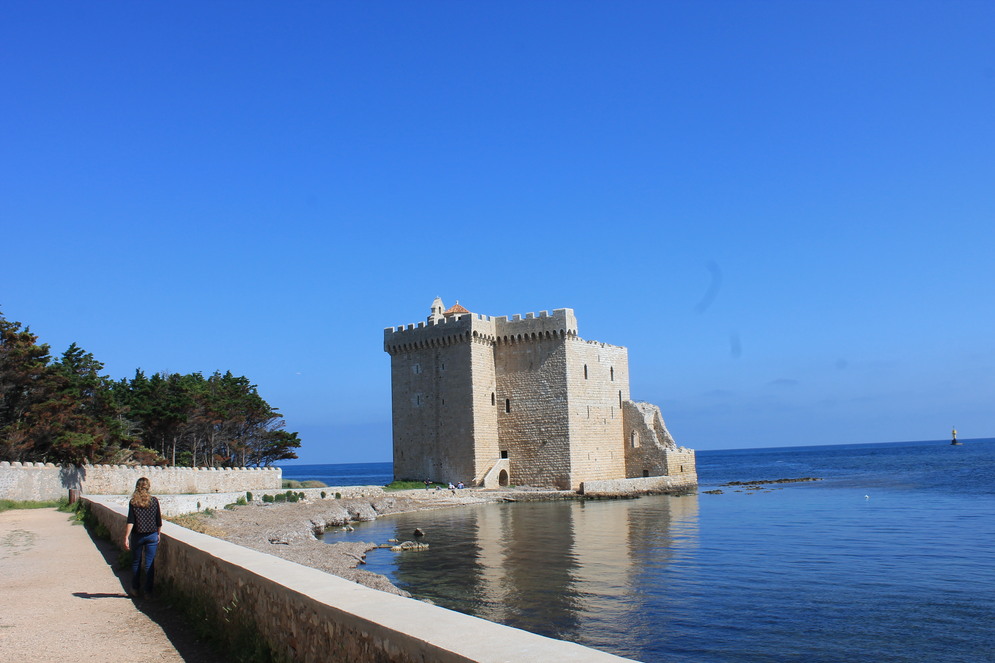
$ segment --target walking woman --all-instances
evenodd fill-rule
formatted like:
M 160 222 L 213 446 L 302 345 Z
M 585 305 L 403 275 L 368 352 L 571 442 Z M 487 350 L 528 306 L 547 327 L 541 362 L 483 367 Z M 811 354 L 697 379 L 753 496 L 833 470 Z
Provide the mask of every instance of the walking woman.
M 153 588 L 154 574 L 153 564 L 159 542 L 159 535 L 162 525 L 161 511 L 158 499 L 150 494 L 150 480 L 142 476 L 136 483 L 135 490 L 129 502 L 129 509 L 124 539 L 124 549 L 132 551 L 132 583 L 129 592 L 132 596 L 138 596 L 140 589 L 140 570 L 144 565 L 145 575 L 144 591 L 146 596 L 151 596 Z

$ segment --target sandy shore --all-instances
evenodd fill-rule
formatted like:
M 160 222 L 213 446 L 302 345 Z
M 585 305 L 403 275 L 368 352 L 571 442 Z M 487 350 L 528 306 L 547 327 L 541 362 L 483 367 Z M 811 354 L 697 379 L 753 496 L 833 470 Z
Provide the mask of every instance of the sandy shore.
M 324 531 L 399 513 L 487 503 L 575 498 L 575 493 L 568 491 L 508 490 L 502 491 L 465 489 L 454 492 L 417 490 L 386 492 L 367 498 L 321 499 L 292 503 L 254 504 L 216 511 L 211 515 L 201 513 L 169 519 L 176 523 L 243 546 L 333 574 L 379 590 L 406 596 L 406 592 L 397 588 L 384 576 L 357 568 L 362 564 L 367 552 L 386 542 L 343 542 L 328 544 L 316 538 Z

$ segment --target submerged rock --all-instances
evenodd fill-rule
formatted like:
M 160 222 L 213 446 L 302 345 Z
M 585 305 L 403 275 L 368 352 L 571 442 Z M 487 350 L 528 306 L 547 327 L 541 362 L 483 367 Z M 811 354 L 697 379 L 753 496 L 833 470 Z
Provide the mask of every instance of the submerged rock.
M 722 486 L 746 486 L 748 488 L 761 485 L 818 481 L 823 480 L 822 478 L 810 477 L 803 477 L 801 478 L 785 478 L 774 480 L 735 481 L 722 484 Z

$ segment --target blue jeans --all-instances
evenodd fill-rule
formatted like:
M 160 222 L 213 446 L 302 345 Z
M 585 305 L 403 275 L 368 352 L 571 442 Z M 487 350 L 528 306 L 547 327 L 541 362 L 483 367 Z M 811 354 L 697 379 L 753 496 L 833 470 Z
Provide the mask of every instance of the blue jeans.
M 153 564 L 159 542 L 159 536 L 158 532 L 144 534 L 133 533 L 131 538 L 132 566 L 132 587 L 136 592 L 139 588 L 140 570 L 144 556 L 145 584 L 144 592 L 152 593 L 154 577 L 154 568 Z

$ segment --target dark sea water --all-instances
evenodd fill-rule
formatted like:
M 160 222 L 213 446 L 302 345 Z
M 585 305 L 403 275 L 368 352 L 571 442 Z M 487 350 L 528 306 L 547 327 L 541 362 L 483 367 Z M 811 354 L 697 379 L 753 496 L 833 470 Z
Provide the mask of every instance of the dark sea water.
M 357 526 L 353 533 L 326 533 L 326 541 L 409 539 L 415 526 L 426 530 L 430 551 L 401 553 L 380 550 L 369 552 L 367 569 L 381 573 L 414 595 L 462 612 L 645 661 L 714 662 L 995 662 L 995 439 L 965 440 L 963 446 L 929 442 L 698 452 L 701 493 L 683 497 L 646 497 L 636 500 L 517 503 L 404 514 Z M 724 482 L 816 476 L 823 481 L 774 485 L 759 491 L 727 486 L 719 496 L 703 493 Z
M 290 465 L 281 466 L 283 478 L 301 481 L 310 480 L 322 481 L 329 486 L 385 485 L 393 480 L 392 462 L 382 462 L 380 463 Z

